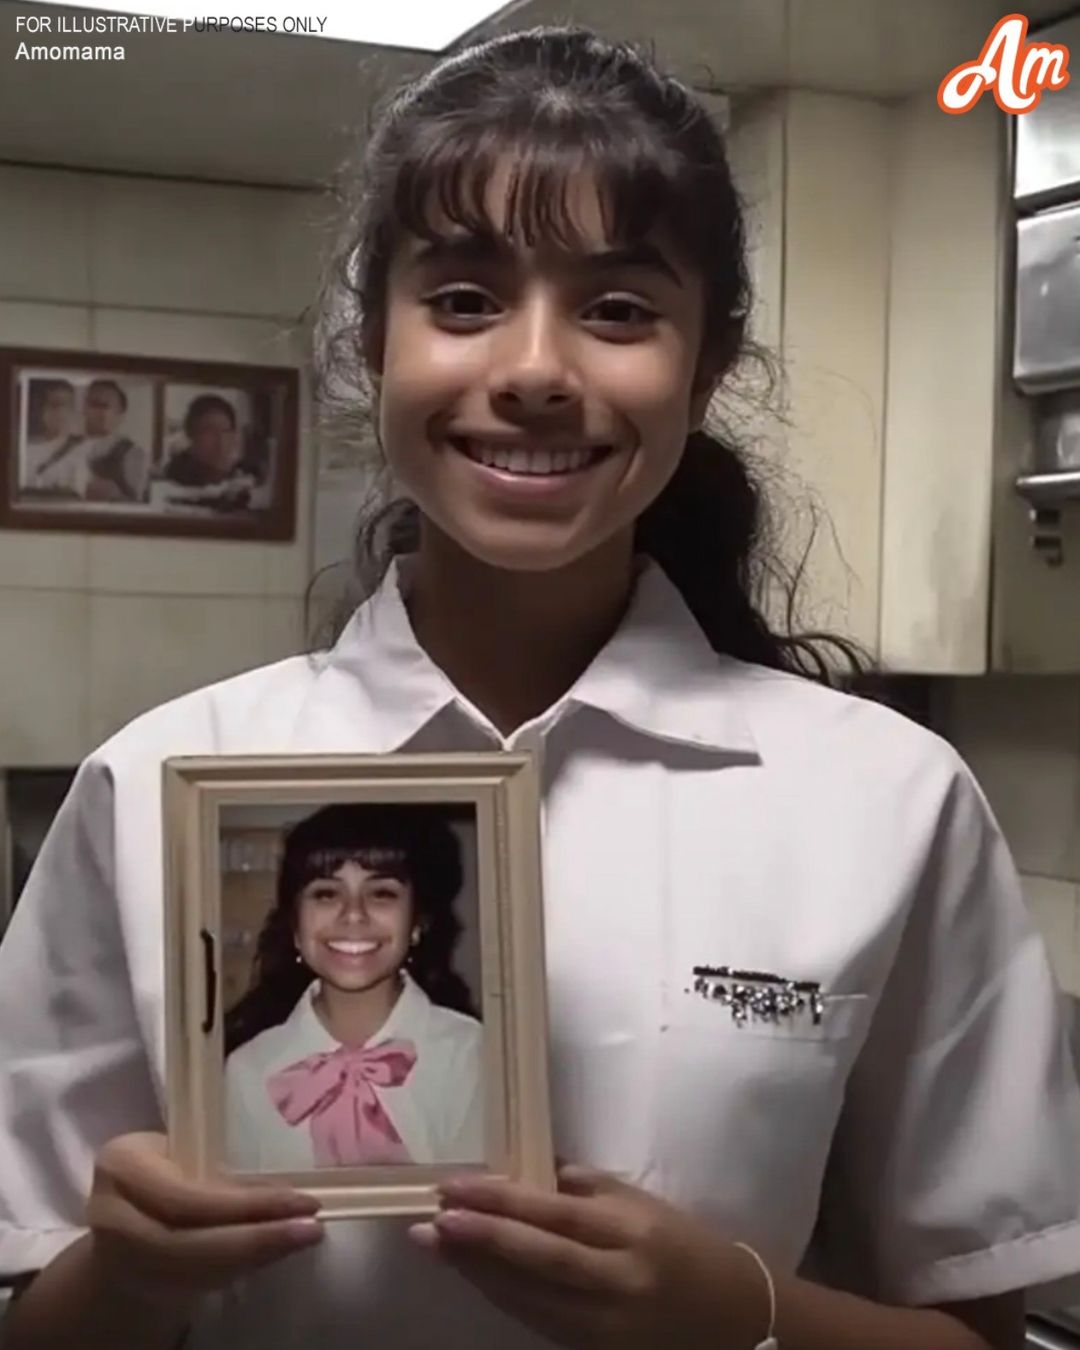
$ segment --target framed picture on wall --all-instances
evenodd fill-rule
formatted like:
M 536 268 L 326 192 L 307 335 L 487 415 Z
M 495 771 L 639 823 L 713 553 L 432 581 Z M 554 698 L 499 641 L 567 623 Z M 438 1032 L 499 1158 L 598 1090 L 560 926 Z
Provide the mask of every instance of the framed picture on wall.
M 530 756 L 499 754 L 173 759 L 165 764 L 167 1088 L 170 1147 L 179 1164 L 196 1178 L 220 1171 L 248 1179 L 274 1177 L 318 1196 L 326 1217 L 435 1212 L 438 1180 L 471 1168 L 553 1187 L 554 1173 L 549 1112 L 537 777 Z
M 294 536 L 298 440 L 298 378 L 296 369 L 87 353 L 0 348 L 0 527 L 287 541 Z

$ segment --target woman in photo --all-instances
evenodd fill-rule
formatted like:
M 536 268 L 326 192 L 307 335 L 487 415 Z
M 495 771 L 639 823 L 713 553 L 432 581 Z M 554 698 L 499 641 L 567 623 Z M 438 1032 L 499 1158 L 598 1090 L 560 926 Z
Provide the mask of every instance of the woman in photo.
M 5 1350 L 80 1350 L 89 1341 L 137 1350 L 285 1349 L 704 1350 L 1014 1350 L 1023 1343 L 1024 1291 L 1080 1272 L 1080 1102 L 1044 944 L 1027 914 L 1008 849 L 971 774 L 948 743 L 889 709 L 834 686 L 830 648 L 792 627 L 793 606 L 763 607 L 761 579 L 777 577 L 754 473 L 718 415 L 740 389 L 751 302 L 744 217 L 720 132 L 693 94 L 634 50 L 580 30 L 534 29 L 454 52 L 399 93 L 370 132 L 322 309 L 318 362 L 347 430 L 371 411 L 389 488 L 358 536 L 358 601 L 328 649 L 236 677 L 147 713 L 88 758 L 42 852 L 0 953 L 0 1271 L 29 1281 L 8 1320 Z M 489 751 L 533 752 L 542 765 L 545 928 L 557 1194 L 470 1174 L 442 1187 L 443 1210 L 431 1223 L 327 1222 L 294 1190 L 186 1178 L 166 1156 L 162 1130 L 161 758 L 177 754 Z
M 197 488 L 212 487 L 226 482 L 238 473 L 243 453 L 243 445 L 238 425 L 236 411 L 228 400 L 219 395 L 205 394 L 193 398 L 184 416 L 183 427 L 188 444 L 167 461 L 164 475 L 167 480 L 180 486 Z
M 286 838 L 274 906 L 258 939 L 252 988 L 226 1015 L 226 1114 L 229 1163 L 237 1170 L 290 1171 L 400 1163 L 474 1163 L 483 1161 L 482 1033 L 468 988 L 451 964 L 462 929 L 453 907 L 462 883 L 460 844 L 439 809 L 413 805 L 343 804 L 326 807 L 293 827 Z

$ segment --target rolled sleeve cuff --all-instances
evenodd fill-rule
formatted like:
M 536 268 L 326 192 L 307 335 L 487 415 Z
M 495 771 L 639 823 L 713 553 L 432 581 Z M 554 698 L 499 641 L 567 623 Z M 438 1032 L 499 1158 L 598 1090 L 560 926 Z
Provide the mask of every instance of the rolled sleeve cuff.
M 1035 1291 L 1029 1301 L 1046 1306 L 1080 1296 L 1080 1221 L 1074 1220 L 1004 1242 L 989 1248 L 944 1259 L 920 1269 L 897 1273 L 884 1282 L 879 1294 L 887 1300 L 907 1306 L 921 1306 L 975 1300 L 1021 1290 Z
M 0 1285 L 8 1283 L 16 1277 L 40 1270 L 49 1264 L 68 1247 L 86 1233 L 86 1228 L 64 1227 L 45 1229 L 28 1229 L 0 1223 Z

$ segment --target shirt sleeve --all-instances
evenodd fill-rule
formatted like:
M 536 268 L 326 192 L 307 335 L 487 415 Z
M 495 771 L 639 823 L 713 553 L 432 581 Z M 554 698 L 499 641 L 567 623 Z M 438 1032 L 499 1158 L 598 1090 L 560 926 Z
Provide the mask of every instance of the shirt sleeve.
M 1080 1272 L 1080 1095 L 1064 1032 L 1063 1004 L 1049 967 L 1045 947 L 1026 910 L 1011 857 L 983 796 L 966 768 L 957 761 L 933 839 L 914 880 L 915 892 L 904 932 L 866 1042 L 852 1071 L 827 1174 L 812 1259 L 828 1281 L 882 1301 L 915 1305 L 964 1301 L 1055 1282 Z
M 162 1129 L 161 1114 L 134 1011 L 114 887 L 112 783 L 106 767 L 91 760 L 83 765 L 47 837 L 0 946 L 0 1284 L 45 1266 L 80 1234 L 95 1156 L 108 1139 L 133 1130 Z

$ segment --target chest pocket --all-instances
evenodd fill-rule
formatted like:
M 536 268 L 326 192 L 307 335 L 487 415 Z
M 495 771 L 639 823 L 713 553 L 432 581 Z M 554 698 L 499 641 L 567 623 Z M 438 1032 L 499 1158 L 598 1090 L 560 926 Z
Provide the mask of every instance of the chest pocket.
M 822 995 L 817 1018 L 809 1005 L 791 1015 L 734 1015 L 732 1005 L 691 988 L 671 990 L 659 1039 L 658 1072 L 659 1165 L 665 1192 L 674 1202 L 704 1215 L 728 1234 L 758 1241 L 778 1257 L 798 1261 L 814 1227 L 823 1175 L 842 1103 L 848 1074 L 864 1038 L 872 1003 L 864 994 Z
M 866 994 L 820 994 L 813 990 L 796 988 L 791 992 L 778 982 L 763 978 L 717 976 L 690 984 L 673 995 L 668 1008 L 670 1019 L 661 1030 L 699 1031 L 706 1036 L 720 1036 L 725 1028 L 733 1028 L 737 1036 L 791 1042 L 819 1042 L 844 1041 L 859 1030 L 869 1002 Z

